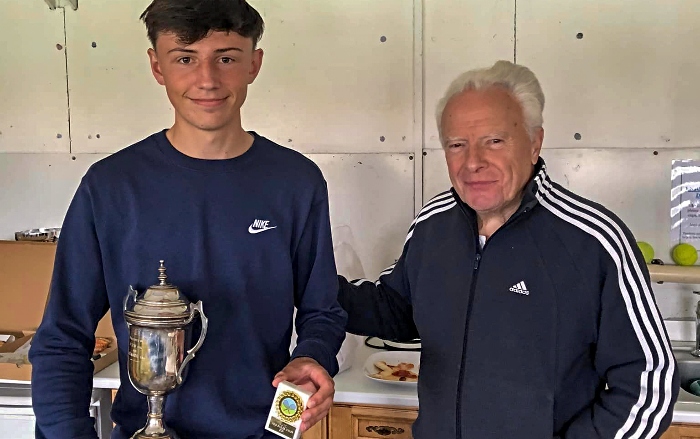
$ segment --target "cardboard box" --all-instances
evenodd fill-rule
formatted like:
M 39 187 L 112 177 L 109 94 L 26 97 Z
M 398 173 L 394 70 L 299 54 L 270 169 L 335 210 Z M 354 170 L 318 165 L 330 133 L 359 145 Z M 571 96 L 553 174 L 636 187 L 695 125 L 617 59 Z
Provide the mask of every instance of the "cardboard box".
M 0 346 L 0 353 L 14 352 L 29 342 L 41 322 L 47 302 L 56 248 L 56 243 L 49 243 L 25 241 L 0 241 L 0 334 L 11 334 L 18 338 L 14 341 Z M 116 361 L 118 356 L 116 339 L 113 329 L 109 312 L 100 322 L 96 331 L 96 336 L 112 339 L 110 347 L 104 350 L 101 358 L 93 361 L 95 373 L 105 368 Z M 0 379 L 26 381 L 31 380 L 31 365 L 17 365 L 13 363 L 0 363 Z

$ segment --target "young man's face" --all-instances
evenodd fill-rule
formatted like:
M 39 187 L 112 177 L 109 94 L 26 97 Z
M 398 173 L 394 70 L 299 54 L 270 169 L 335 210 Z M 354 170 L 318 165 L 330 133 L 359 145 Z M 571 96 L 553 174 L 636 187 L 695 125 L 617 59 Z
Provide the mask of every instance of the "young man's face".
M 247 88 L 255 79 L 261 67 L 263 53 L 261 49 L 253 50 L 253 41 L 234 32 L 215 32 L 189 46 L 182 45 L 175 34 L 165 33 L 158 36 L 155 50 L 148 49 L 152 71 L 158 83 L 165 86 L 167 94 L 176 112 L 176 124 L 187 124 L 200 130 L 213 131 L 223 129 L 233 124 L 240 125 L 240 109 L 247 95 Z

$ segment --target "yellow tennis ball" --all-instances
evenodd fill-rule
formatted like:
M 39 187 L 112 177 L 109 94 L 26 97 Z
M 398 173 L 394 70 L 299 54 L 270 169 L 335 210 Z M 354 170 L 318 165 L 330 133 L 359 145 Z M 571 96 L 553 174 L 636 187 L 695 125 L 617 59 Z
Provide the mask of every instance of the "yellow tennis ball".
M 682 243 L 675 246 L 672 251 L 672 258 L 676 264 L 686 266 L 694 265 L 698 258 L 697 250 L 691 245 L 687 243 Z
M 654 258 L 654 250 L 652 246 L 648 243 L 643 241 L 638 241 L 637 244 L 643 256 L 644 260 L 647 264 L 651 263 L 652 259 Z

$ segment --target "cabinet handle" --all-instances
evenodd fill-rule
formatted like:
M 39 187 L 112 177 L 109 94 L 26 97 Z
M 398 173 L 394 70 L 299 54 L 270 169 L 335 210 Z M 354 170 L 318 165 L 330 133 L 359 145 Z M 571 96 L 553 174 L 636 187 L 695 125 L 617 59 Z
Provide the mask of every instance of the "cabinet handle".
M 386 436 L 394 434 L 404 434 L 404 428 L 399 428 L 388 426 L 367 426 L 366 429 L 369 432 L 374 432 L 380 435 Z

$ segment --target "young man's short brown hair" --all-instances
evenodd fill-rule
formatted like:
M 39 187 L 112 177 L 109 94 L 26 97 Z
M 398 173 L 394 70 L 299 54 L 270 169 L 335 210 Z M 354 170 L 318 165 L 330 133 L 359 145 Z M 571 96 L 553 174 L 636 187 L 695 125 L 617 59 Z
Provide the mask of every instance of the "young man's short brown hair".
M 234 32 L 246 38 L 252 38 L 254 48 L 261 38 L 264 30 L 264 21 L 258 12 L 244 0 L 154 0 L 140 17 L 146 25 L 148 37 L 154 49 L 158 36 L 164 33 L 174 33 L 183 45 L 190 45 L 204 38 L 212 31 Z

